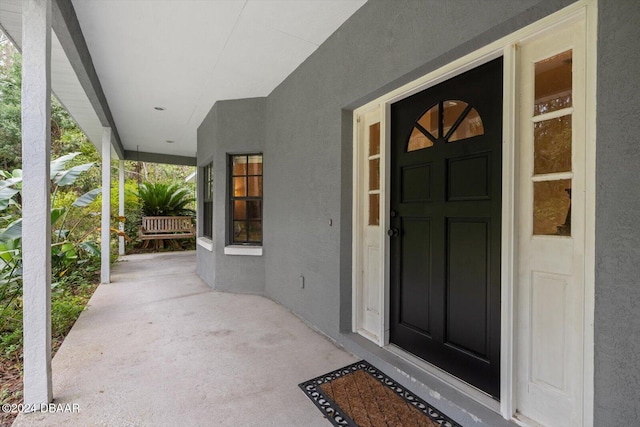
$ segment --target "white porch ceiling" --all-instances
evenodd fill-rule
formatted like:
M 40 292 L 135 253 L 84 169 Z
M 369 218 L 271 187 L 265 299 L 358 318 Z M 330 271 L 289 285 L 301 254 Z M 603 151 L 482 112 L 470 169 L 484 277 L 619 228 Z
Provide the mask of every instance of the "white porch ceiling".
M 179 0 L 97 1 L 73 0 L 76 13 L 125 150 L 159 153 L 194 157 L 196 153 L 196 130 L 216 100 L 266 96 L 312 53 L 330 35 L 363 4 L 365 0 L 214 0 L 207 1 Z M 164 107 L 165 111 L 156 111 L 153 107 Z
M 219 100 L 266 96 L 292 72 L 367 0 L 72 0 L 73 5 L 95 68 L 125 150 L 181 156 L 195 157 L 197 128 L 215 102 Z M 96 146 L 100 146 L 102 126 L 55 34 L 52 46 L 52 90 Z M 19 46 L 21 37 L 21 0 L 1 0 L 0 5 L 0 23 Z M 165 111 L 157 111 L 153 107 L 164 107 Z

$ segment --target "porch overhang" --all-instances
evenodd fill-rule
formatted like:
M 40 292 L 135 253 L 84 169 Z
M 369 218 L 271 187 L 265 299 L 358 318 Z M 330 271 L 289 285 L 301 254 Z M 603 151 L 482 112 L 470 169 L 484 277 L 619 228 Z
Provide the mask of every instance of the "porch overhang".
M 143 1 L 95 2 L 80 0 L 52 0 L 52 21 L 51 82 L 52 91 L 98 150 L 102 150 L 102 131 L 106 126 L 112 130 L 112 156 L 122 160 L 135 160 L 195 166 L 197 129 L 213 104 L 219 100 L 267 96 L 357 10 L 367 0 L 287 1 L 232 0 L 223 2 L 205 2 L 189 0 L 156 2 Z M 22 45 L 22 0 L 3 0 L 0 6 L 0 27 L 20 50 Z

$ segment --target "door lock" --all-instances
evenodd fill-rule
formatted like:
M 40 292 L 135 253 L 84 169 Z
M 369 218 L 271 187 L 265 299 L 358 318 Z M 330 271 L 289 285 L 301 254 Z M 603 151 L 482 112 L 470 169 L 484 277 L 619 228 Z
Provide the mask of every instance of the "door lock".
M 399 234 L 399 230 L 396 228 L 392 228 L 387 231 L 388 236 L 393 237 L 398 236 Z

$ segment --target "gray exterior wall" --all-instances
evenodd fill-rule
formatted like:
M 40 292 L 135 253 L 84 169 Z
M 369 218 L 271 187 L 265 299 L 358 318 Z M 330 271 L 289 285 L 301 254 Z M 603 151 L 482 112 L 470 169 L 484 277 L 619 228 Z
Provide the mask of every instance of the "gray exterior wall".
M 227 176 L 227 154 L 263 152 L 265 132 L 266 98 L 252 98 L 248 99 L 217 102 L 198 129 L 198 165 L 201 167 L 213 161 L 214 180 L 213 245 L 212 252 L 200 246 L 197 247 L 198 274 L 211 286 L 217 290 L 241 293 L 264 294 L 265 276 L 264 272 L 265 260 L 264 256 L 241 256 L 224 254 L 226 239 L 226 218 L 228 186 Z
M 640 4 L 635 0 L 601 0 L 598 13 L 597 130 L 596 179 L 597 183 L 596 216 L 595 346 L 595 426 L 640 425 L 640 198 L 640 134 L 637 129 L 640 118 L 640 18 Z
M 239 263 L 208 267 L 228 275 L 241 274 L 249 282 L 264 283 L 264 294 L 288 307 L 314 327 L 348 349 L 375 364 L 431 403 L 430 391 L 436 388 L 446 403 L 435 403 L 465 425 L 477 424 L 467 413 L 482 414 L 480 424 L 498 426 L 506 423 L 454 391 L 447 390 L 402 361 L 349 332 L 351 319 L 351 236 L 352 110 L 368 101 L 564 7 L 573 0 L 482 0 L 471 1 L 409 0 L 370 0 L 274 91 L 266 99 L 264 214 L 265 265 L 258 269 L 244 256 Z M 640 209 L 640 156 L 636 126 L 640 112 L 639 100 L 640 38 L 640 7 L 637 0 L 600 0 L 598 25 L 597 162 L 595 361 L 595 426 L 636 425 L 640 416 L 640 320 L 640 228 L 636 217 Z M 242 138 L 226 139 L 228 149 L 239 150 Z M 229 120 L 226 136 L 233 138 L 235 122 Z M 202 144 L 215 144 L 215 137 L 208 136 L 202 135 Z M 224 224 L 224 212 L 216 207 L 217 222 Z M 209 152 L 202 151 L 199 131 L 198 161 Z M 299 275 L 305 276 L 305 288 L 299 288 Z

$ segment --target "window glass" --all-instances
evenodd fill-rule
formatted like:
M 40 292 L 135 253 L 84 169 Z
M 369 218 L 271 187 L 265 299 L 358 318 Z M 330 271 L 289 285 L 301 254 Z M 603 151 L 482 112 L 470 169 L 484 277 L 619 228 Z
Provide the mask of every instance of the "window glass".
M 198 172 L 203 174 L 201 180 L 202 186 L 201 194 L 202 202 L 202 214 L 199 220 L 202 224 L 201 229 L 202 236 L 212 238 L 213 206 L 213 171 L 212 162 Z
M 436 139 L 440 136 L 438 131 L 439 127 L 440 109 L 439 104 L 432 107 L 418 119 L 417 123 L 428 132 Z
M 379 122 L 369 126 L 369 156 L 374 156 L 380 154 L 380 124 Z
M 571 180 L 569 179 L 549 181 L 534 182 L 534 198 L 533 231 L 533 235 L 554 235 L 571 236 Z
M 540 61 L 535 64 L 535 101 L 534 114 L 537 115 L 551 112 L 570 107 L 572 106 L 572 51 L 569 50 L 559 54 Z
M 261 154 L 251 154 L 247 155 L 231 155 L 229 165 L 230 201 L 229 244 L 257 245 L 262 243 L 262 226 L 263 166 Z
M 409 152 L 420 150 L 426 148 L 432 147 L 434 145 L 432 140 L 423 134 L 418 128 L 414 127 L 409 140 L 407 150 Z
M 571 171 L 572 135 L 572 124 L 571 115 L 561 117 L 542 121 L 534 124 L 534 174 L 545 174 Z
M 479 114 L 475 108 L 471 108 L 464 118 L 456 128 L 448 139 L 448 142 L 453 142 L 485 134 L 484 133 L 484 129 L 482 121 Z
M 374 194 L 369 194 L 369 216 L 368 225 L 373 226 L 379 226 L 379 211 L 380 197 L 378 193 Z
M 477 110 L 473 108 L 466 102 L 459 100 L 445 100 L 432 107 L 417 120 L 407 143 L 407 152 L 415 151 L 431 147 L 438 141 L 454 142 L 485 134 L 482 120 Z
M 369 190 L 379 190 L 380 186 L 380 174 L 379 170 L 380 160 L 381 159 L 378 158 L 369 160 Z
M 468 105 L 466 102 L 458 100 L 448 100 L 443 102 L 443 136 L 447 135 L 449 131 L 460 117 L 465 112 Z

